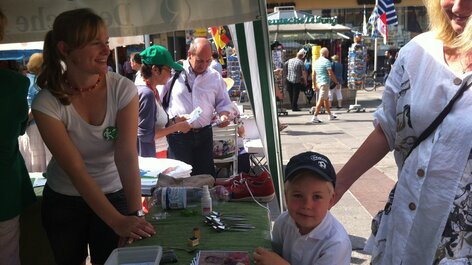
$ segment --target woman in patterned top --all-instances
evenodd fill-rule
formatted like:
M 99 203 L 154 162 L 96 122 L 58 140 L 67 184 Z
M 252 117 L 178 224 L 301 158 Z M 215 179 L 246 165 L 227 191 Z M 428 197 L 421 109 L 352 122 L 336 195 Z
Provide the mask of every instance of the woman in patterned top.
M 399 169 L 397 186 L 390 197 L 373 240 L 372 264 L 471 264 L 472 242 L 472 142 L 470 138 L 472 134 L 472 94 L 469 89 L 454 103 L 453 107 L 439 126 L 407 156 L 419 136 L 432 122 L 444 108 L 463 84 L 470 84 L 472 77 L 472 0 L 424 0 L 431 24 L 430 31 L 417 36 L 401 49 L 386 82 L 382 103 L 375 113 L 375 128 L 359 149 L 338 174 L 338 184 L 335 189 L 339 199 L 360 176 L 379 161 L 390 151 L 394 150 L 394 155 Z

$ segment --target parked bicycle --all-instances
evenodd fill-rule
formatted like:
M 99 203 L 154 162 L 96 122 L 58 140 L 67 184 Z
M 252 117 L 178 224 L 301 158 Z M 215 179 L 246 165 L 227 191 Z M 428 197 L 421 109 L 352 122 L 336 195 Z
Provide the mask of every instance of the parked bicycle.
M 376 88 L 381 86 L 384 84 L 382 83 L 377 81 L 377 71 L 374 70 L 369 74 L 366 75 L 365 81 L 363 89 L 366 91 L 371 91 L 376 90 Z

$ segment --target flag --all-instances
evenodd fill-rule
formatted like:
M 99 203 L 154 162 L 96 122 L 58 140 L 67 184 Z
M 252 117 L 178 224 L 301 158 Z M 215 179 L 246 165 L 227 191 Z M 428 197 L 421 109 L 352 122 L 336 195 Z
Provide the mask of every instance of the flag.
M 378 29 L 378 23 L 379 17 L 377 9 L 375 6 L 368 20 L 368 24 L 370 25 L 371 34 L 371 38 L 374 39 L 380 37 L 380 33 Z
M 387 17 L 385 13 L 381 15 L 380 15 L 377 21 L 377 29 L 380 34 L 384 37 L 384 43 L 385 45 L 388 39 L 387 18 Z
M 227 37 L 226 32 L 223 26 L 218 26 L 220 27 L 210 27 L 210 32 L 218 52 L 221 64 L 224 64 L 223 55 L 223 50 L 229 42 L 230 40 L 228 36 Z
M 379 16 L 386 14 L 386 21 L 387 25 L 398 25 L 398 21 L 394 5 L 392 0 L 378 0 L 378 12 Z
M 368 34 L 367 26 L 366 17 L 366 13 L 365 6 L 364 4 L 363 15 L 363 36 L 367 36 Z
M 388 38 L 387 20 L 387 16 L 385 13 L 379 16 L 379 12 L 377 7 L 374 7 L 374 8 L 370 17 L 369 18 L 368 22 L 371 27 L 371 38 L 373 39 L 378 38 L 381 36 L 385 37 L 384 38 L 384 42 L 385 44 Z

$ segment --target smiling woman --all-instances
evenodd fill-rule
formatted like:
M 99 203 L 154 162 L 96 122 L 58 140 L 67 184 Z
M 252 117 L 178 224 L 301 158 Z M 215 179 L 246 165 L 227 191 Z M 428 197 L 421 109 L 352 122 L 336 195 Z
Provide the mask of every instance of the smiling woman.
M 384 157 L 389 151 L 393 151 L 398 168 L 398 182 L 390 194 L 378 226 L 373 226 L 372 245 L 372 263 L 385 265 L 394 264 L 471 264 L 472 241 L 470 203 L 472 196 L 472 143 L 469 138 L 472 133 L 472 120 L 469 116 L 472 111 L 472 96 L 469 90 L 460 96 L 453 95 L 467 88 L 472 82 L 471 64 L 472 60 L 472 21 L 470 17 L 472 13 L 472 0 L 425 0 L 431 27 L 430 31 L 417 36 L 401 49 L 386 82 L 381 106 L 374 115 L 376 127 L 353 156 L 339 172 L 336 190 L 338 200 L 359 177 Z
M 107 29 L 102 19 L 89 9 L 77 9 L 61 13 L 55 20 L 51 31 L 47 33 L 44 45 L 44 59 L 43 70 L 38 79 L 38 85 L 44 88 L 38 94 L 32 104 L 33 114 L 41 134 L 53 157 L 47 169 L 48 178 L 43 194 L 42 211 L 43 223 L 57 264 L 82 264 L 85 260 L 89 246 L 92 264 L 103 264 L 113 249 L 119 246 L 120 242 L 138 240 L 144 237 L 149 237 L 155 233 L 153 227 L 141 217 L 140 182 L 136 148 L 138 105 L 136 88 L 130 80 L 107 70 L 107 58 L 109 54 Z M 62 236 L 65 230 L 69 231 L 66 238 Z

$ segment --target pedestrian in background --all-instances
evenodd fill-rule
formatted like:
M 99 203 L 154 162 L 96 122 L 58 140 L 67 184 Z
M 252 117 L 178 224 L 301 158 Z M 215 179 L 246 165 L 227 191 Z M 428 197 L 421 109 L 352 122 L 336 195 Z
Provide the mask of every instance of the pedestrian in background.
M 140 52 L 133 52 L 130 56 L 130 62 L 132 70 L 136 73 L 135 74 L 133 80 L 136 86 L 141 85 L 145 85 L 145 82 L 142 77 L 141 74 L 140 69 L 141 71 L 142 62 L 140 54 Z
M 26 131 L 26 133 L 19 138 L 20 151 L 25 161 L 25 163 L 29 172 L 45 172 L 48 164 L 52 156 L 50 152 L 45 145 L 39 132 L 38 128 L 31 111 L 31 105 L 33 101 L 40 89 L 37 83 L 37 77 L 40 73 L 43 62 L 43 53 L 35 53 L 30 56 L 27 66 L 28 71 L 27 76 L 29 78 L 30 82 L 27 99 L 29 108 L 28 118 L 28 125 Z
M 304 91 L 305 87 L 306 87 L 307 81 L 306 69 L 304 64 L 304 60 L 306 52 L 304 49 L 300 49 L 297 53 L 295 57 L 288 60 L 284 65 L 284 73 L 286 77 L 286 85 L 291 105 L 292 111 L 300 111 L 298 104 L 298 100 L 300 91 Z
M 124 63 L 123 64 L 123 71 L 125 76 L 129 79 L 134 81 L 134 71 L 131 65 L 130 57 L 128 56 Z
M 384 73 L 384 86 L 388 78 L 388 76 L 395 61 L 395 58 L 390 50 L 386 50 L 388 51 L 385 51 L 385 56 L 383 69 Z
M 425 3 L 431 25 L 430 31 L 417 36 L 402 48 L 386 82 L 382 103 L 374 115 L 375 128 L 349 161 L 338 173 L 338 183 L 335 189 L 339 199 L 359 177 L 383 158 L 389 151 L 393 151 L 398 168 L 398 182 L 389 197 L 378 225 L 374 225 L 373 237 L 369 240 L 372 244 L 372 264 L 388 265 L 393 264 L 471 264 L 472 243 L 469 239 L 472 235 L 471 205 L 472 191 L 472 142 L 470 138 L 472 134 L 472 95 L 470 88 L 472 81 L 472 21 L 469 17 L 472 13 L 472 1 L 450 0 L 426 0 Z M 439 113 L 444 113 L 443 119 L 439 118 Z M 456 93 L 466 90 L 462 95 Z M 446 108 L 451 103 L 452 108 Z
M 210 67 L 217 71 L 221 75 L 223 75 L 223 69 L 221 63 L 219 61 L 219 55 L 217 51 L 213 51 L 212 53 L 212 57 L 213 59 L 210 65 Z
M 38 78 L 38 85 L 43 88 L 36 97 L 32 106 L 34 116 L 41 134 L 53 157 L 47 169 L 47 181 L 43 191 L 42 210 L 42 223 L 47 235 L 57 264 L 84 264 L 89 250 L 92 264 L 103 264 L 113 250 L 123 243 L 151 236 L 155 233 L 153 226 L 144 219 L 141 202 L 141 187 L 136 147 L 138 111 L 138 100 L 136 87 L 129 79 L 114 72 L 107 72 L 107 58 L 109 53 L 107 29 L 104 20 L 89 9 L 76 9 L 61 13 L 55 18 L 51 30 L 47 32 L 44 43 L 44 67 Z
M 328 58 L 329 54 L 329 50 L 325 47 L 320 49 L 320 57 L 314 62 L 313 67 L 313 76 L 314 88 L 315 92 L 319 93 L 319 97 L 316 106 L 314 114 L 310 122 L 315 124 L 323 122 L 317 117 L 320 111 L 322 106 L 324 106 L 331 120 L 337 119 L 337 116 L 331 113 L 330 107 L 329 96 L 329 89 L 331 81 L 338 85 L 339 83 L 336 78 L 333 72 L 332 68 L 331 63 Z
M 332 83 L 332 85 L 330 88 L 329 95 L 330 107 L 333 107 L 333 94 L 335 94 L 337 102 L 336 107 L 337 105 L 337 109 L 343 108 L 342 107 L 342 101 L 343 97 L 342 94 L 343 74 L 343 65 L 339 62 L 339 58 L 338 55 L 334 55 L 331 57 L 332 61 L 332 69 L 338 83 Z

